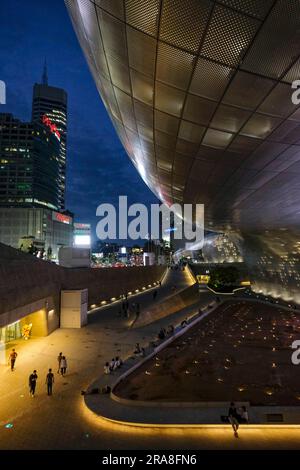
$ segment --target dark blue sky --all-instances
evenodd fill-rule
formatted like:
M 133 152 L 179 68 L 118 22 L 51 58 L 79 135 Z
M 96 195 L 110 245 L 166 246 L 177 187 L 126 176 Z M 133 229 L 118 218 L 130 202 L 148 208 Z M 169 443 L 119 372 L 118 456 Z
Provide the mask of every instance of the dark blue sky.
M 67 206 L 75 215 L 76 220 L 92 223 L 95 238 L 96 208 L 102 202 L 117 203 L 118 195 L 127 195 L 129 203 L 142 202 L 148 205 L 158 201 L 141 179 L 123 149 L 100 98 L 73 29 L 63 0 L 0 0 L 0 80 L 6 81 L 7 93 L 7 105 L 0 105 L 0 112 L 12 112 L 18 119 L 29 120 L 31 113 L 32 88 L 35 81 L 40 83 L 45 56 L 48 66 L 49 85 L 60 87 L 66 90 L 68 94 Z

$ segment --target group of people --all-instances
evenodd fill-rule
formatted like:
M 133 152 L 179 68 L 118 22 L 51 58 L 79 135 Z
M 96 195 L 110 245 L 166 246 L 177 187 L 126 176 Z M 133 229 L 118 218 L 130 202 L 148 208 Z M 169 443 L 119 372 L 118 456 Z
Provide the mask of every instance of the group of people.
M 161 340 L 165 339 L 166 337 L 171 335 L 174 334 L 175 329 L 173 325 L 172 324 L 168 326 L 167 329 L 166 329 L 162 327 L 159 332 L 158 335 L 158 339 Z
M 243 407 L 237 409 L 233 401 L 230 405 L 228 413 L 228 419 L 230 423 L 232 426 L 234 432 L 234 436 L 238 438 L 238 433 L 239 425 L 242 424 L 248 424 L 249 420 L 248 412 L 245 406 L 241 406 Z
M 104 366 L 104 372 L 105 374 L 109 374 L 118 369 L 122 366 L 123 362 L 121 358 L 118 356 L 115 357 L 117 358 L 111 358 L 113 359 L 109 362 L 106 362 Z
M 36 386 L 38 377 L 36 369 L 30 374 L 29 379 L 29 392 L 32 397 L 36 396 L 35 395 Z M 54 375 L 51 368 L 49 368 L 48 373 L 47 372 L 45 383 L 47 387 L 47 395 L 50 396 L 52 395 L 52 391 L 54 382 Z
M 137 356 L 145 357 L 145 348 L 140 346 L 140 344 L 138 343 L 136 343 L 134 351 L 134 354 Z
M 36 396 L 35 395 L 36 388 L 38 377 L 36 368 L 29 376 L 29 392 L 32 397 Z M 57 373 L 65 376 L 67 369 L 67 360 L 65 356 L 60 352 L 57 359 L 58 363 L 58 368 Z M 54 382 L 54 375 L 51 368 L 49 368 L 46 377 L 45 383 L 47 387 L 47 392 L 48 396 L 52 395 L 53 386 Z M 9 355 L 9 365 L 12 372 L 15 370 L 16 361 L 19 354 L 13 348 Z
M 58 368 L 57 373 L 60 373 L 63 377 L 66 373 L 67 367 L 67 360 L 65 356 L 60 351 L 58 358 L 57 357 L 58 364 Z
M 62 352 L 60 352 L 57 358 L 58 366 L 57 373 L 62 375 L 63 376 L 67 375 L 66 374 L 67 368 L 67 361 L 66 356 L 64 356 Z M 30 374 L 29 379 L 29 392 L 32 397 L 36 396 L 35 395 L 36 386 L 38 377 L 36 369 Z M 45 383 L 47 387 L 47 395 L 50 396 L 52 395 L 54 380 L 54 375 L 51 368 L 49 368 L 48 373 L 47 372 Z

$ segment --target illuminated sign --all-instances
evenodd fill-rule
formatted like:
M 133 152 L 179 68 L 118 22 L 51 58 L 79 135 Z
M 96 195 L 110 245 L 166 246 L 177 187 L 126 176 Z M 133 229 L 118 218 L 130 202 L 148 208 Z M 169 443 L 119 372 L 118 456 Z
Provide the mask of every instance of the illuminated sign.
M 91 225 L 86 223 L 74 223 L 74 228 L 77 229 L 81 230 L 90 231 L 91 227 Z
M 210 279 L 210 276 L 208 275 L 197 275 L 197 280 L 199 284 L 208 284 Z
M 72 219 L 71 217 L 64 214 L 63 214 L 56 212 L 52 212 L 52 220 L 60 222 L 66 224 L 70 225 L 72 223 Z
M 45 113 L 42 117 L 42 122 L 50 129 L 51 133 L 53 133 L 60 142 L 61 137 L 60 133 L 57 128 L 55 124 L 53 124 L 49 118 Z
M 251 284 L 251 282 L 247 280 L 243 280 L 245 281 L 241 281 L 240 284 L 242 286 L 250 286 Z
M 82 247 L 86 246 L 90 246 L 91 244 L 91 237 L 88 235 L 78 235 L 78 234 L 74 236 L 74 245 L 77 246 L 82 246 Z

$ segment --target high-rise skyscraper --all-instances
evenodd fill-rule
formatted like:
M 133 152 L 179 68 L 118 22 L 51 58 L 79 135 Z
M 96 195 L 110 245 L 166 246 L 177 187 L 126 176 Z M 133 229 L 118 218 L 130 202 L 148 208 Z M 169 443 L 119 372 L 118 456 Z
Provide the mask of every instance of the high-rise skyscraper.
M 36 123 L 23 122 L 14 118 L 12 114 L 0 114 L 0 207 L 42 207 L 57 210 L 59 206 L 59 168 L 58 164 L 60 147 L 55 135 L 41 123 L 35 122 Z
M 33 91 L 32 114 L 32 121 L 41 123 L 45 126 L 49 128 L 59 142 L 59 209 L 62 210 L 65 208 L 66 162 L 67 124 L 67 94 L 63 89 L 51 86 L 48 85 L 47 67 L 45 62 L 42 78 L 42 83 L 34 85 Z

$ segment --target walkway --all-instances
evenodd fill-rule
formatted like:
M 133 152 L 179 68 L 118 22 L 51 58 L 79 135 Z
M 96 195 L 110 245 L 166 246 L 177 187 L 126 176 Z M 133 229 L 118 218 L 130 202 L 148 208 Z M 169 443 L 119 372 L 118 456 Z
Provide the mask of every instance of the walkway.
M 174 429 L 138 429 L 107 422 L 91 413 L 86 406 L 80 392 L 85 389 L 103 373 L 103 363 L 118 354 L 124 357 L 131 353 L 136 342 L 147 343 L 155 337 L 160 327 L 170 324 L 170 317 L 143 328 L 137 329 L 129 329 L 128 320 L 118 317 L 118 305 L 113 305 L 90 315 L 90 325 L 80 330 L 57 330 L 48 337 L 32 339 L 27 343 L 18 341 L 14 345 L 19 353 L 15 372 L 11 373 L 7 366 L 0 366 L 0 449 L 162 449 L 167 448 L 171 449 L 260 448 L 299 448 L 300 434 L 299 429 L 260 430 L 244 429 L 239 439 L 234 439 L 230 429 L 226 428 L 193 430 L 180 428 Z M 52 367 L 56 372 L 56 357 L 61 350 L 68 358 L 68 375 L 64 378 L 55 374 L 54 396 L 50 397 L 46 396 L 45 376 L 48 368 Z M 180 276 L 184 286 L 190 282 L 184 274 L 171 271 L 164 283 L 159 296 L 170 294 L 175 274 Z M 28 394 L 28 377 L 33 368 L 37 369 L 39 377 L 36 398 L 30 398 Z M 152 302 L 152 293 L 144 293 L 135 298 L 142 306 Z M 186 315 L 178 313 L 171 317 L 174 324 Z M 200 296 L 208 300 L 213 297 L 210 293 L 205 292 Z

